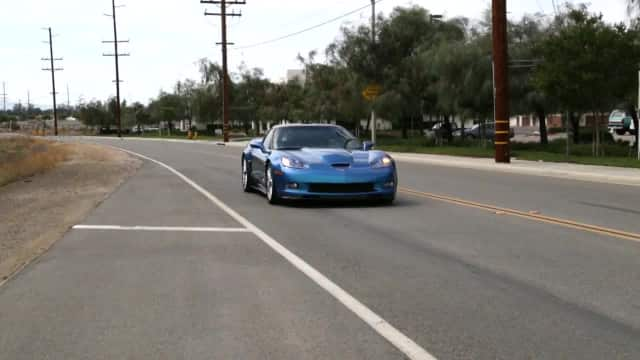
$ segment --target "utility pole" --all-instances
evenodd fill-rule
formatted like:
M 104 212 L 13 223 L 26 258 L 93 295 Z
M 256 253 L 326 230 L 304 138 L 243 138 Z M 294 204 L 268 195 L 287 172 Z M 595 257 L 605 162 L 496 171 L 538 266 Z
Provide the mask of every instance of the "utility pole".
M 30 95 L 30 91 L 27 91 L 27 101 L 26 118 L 28 120 L 30 120 L 31 108 Z
M 247 1 L 241 0 L 234 0 L 230 1 L 224 0 L 201 0 L 200 4 L 213 4 L 220 5 L 221 9 L 220 13 L 210 13 L 205 10 L 204 16 L 221 16 L 222 36 L 222 41 L 217 44 L 222 46 L 223 79 L 223 131 L 224 143 L 229 142 L 229 112 L 230 108 L 229 99 L 229 80 L 228 69 L 227 46 L 234 44 L 227 42 L 227 17 L 239 17 L 243 14 L 234 12 L 228 13 L 227 8 L 228 5 L 245 5 Z
M 67 107 L 68 109 L 72 108 L 70 106 L 70 95 L 69 86 L 67 83 L 66 87 L 67 95 Z
M 41 70 L 46 71 L 51 71 L 52 85 L 53 108 L 54 116 L 54 135 L 58 137 L 58 119 L 56 94 L 55 75 L 55 71 L 62 71 L 62 68 L 55 68 L 55 61 L 62 61 L 62 58 L 54 58 L 53 53 L 53 49 L 52 32 L 51 27 L 47 28 L 49 37 L 49 41 L 48 42 L 50 50 L 50 57 L 41 59 L 44 61 L 50 61 L 50 68 L 45 68 Z
M 2 94 L 0 94 L 3 98 L 3 112 L 6 113 L 6 99 L 8 95 L 6 92 L 6 84 L 4 81 L 2 84 L 3 91 Z
M 375 11 L 376 0 L 371 0 L 372 13 L 371 22 L 371 35 L 372 51 L 375 47 L 376 39 L 375 33 L 376 35 L 376 9 Z M 376 122 L 375 109 L 372 103 L 371 118 L 371 141 L 374 145 L 376 142 L 376 130 L 377 125 Z M 374 69 L 374 72 L 378 70 Z
M 1 97 L 2 95 L 3 101 L 3 112 L 6 116 L 6 100 L 8 95 L 6 92 L 6 85 L 4 81 L 2 84 L 2 94 L 0 94 Z M 12 132 L 12 120 L 10 117 L 9 124 L 9 131 Z
M 115 0 L 112 0 L 112 14 L 105 14 L 105 16 L 112 17 L 113 23 L 113 41 L 103 41 L 103 43 L 114 43 L 114 54 L 103 54 L 103 56 L 111 56 L 115 58 L 115 72 L 116 80 L 115 78 L 116 88 L 116 97 L 115 116 L 118 128 L 118 137 L 121 138 L 122 136 L 121 108 L 120 93 L 120 86 L 119 63 L 119 56 L 131 56 L 127 53 L 121 54 L 118 51 L 118 43 L 128 43 L 129 40 L 122 41 L 118 41 L 117 30 L 117 26 L 116 9 Z
M 493 44 L 494 94 L 495 120 L 495 161 L 498 163 L 510 163 L 510 133 L 509 110 L 508 75 L 508 65 L 506 0 L 492 0 Z

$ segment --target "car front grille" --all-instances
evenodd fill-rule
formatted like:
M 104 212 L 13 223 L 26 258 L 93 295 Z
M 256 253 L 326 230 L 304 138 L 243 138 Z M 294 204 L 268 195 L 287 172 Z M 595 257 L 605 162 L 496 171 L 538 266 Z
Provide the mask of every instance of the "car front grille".
M 374 183 L 352 183 L 342 184 L 320 183 L 314 183 L 309 185 L 309 192 L 314 193 L 365 193 L 374 191 Z

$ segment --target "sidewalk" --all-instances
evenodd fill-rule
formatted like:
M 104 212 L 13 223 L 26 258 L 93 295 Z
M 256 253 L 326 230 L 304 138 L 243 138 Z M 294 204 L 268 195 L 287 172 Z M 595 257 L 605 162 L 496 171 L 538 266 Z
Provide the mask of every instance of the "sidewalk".
M 496 164 L 493 159 L 481 158 L 458 157 L 452 156 L 405 153 L 390 153 L 397 161 L 468 169 L 548 177 L 577 180 L 632 186 L 640 186 L 640 170 L 626 168 L 559 163 L 518 160 L 512 160 L 512 164 Z

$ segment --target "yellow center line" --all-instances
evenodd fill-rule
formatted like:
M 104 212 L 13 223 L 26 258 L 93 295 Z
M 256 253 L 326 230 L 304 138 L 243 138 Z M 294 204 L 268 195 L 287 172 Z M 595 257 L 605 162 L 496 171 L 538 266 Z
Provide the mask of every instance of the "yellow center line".
M 452 197 L 419 191 L 406 188 L 399 188 L 400 192 L 406 194 L 435 200 L 457 205 L 485 210 L 485 211 L 498 212 L 505 215 L 510 215 L 531 220 L 552 224 L 579 230 L 637 242 L 640 242 L 640 234 L 588 224 L 577 222 L 570 220 L 543 215 L 535 213 L 530 213 L 518 210 L 470 201 Z

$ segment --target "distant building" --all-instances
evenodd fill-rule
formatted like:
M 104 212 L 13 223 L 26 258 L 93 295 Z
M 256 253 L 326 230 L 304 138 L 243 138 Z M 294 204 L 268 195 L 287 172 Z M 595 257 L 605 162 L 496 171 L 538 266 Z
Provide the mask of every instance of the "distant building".
M 384 131 L 388 131 L 393 130 L 393 125 L 391 121 L 386 119 L 376 118 L 376 129 L 379 130 Z M 370 122 L 370 120 L 368 119 L 364 119 L 360 120 L 360 126 L 362 129 L 366 129 Z
M 511 117 L 510 122 L 511 127 L 520 128 L 524 128 L 531 127 L 535 128 L 539 127 L 539 118 L 535 115 L 532 114 L 528 115 L 516 115 Z M 563 128 L 565 125 L 563 121 L 563 114 L 548 114 L 546 117 L 546 124 L 548 128 Z M 589 112 L 581 115 L 579 122 L 579 126 L 584 127 L 591 127 L 596 121 L 597 115 Z M 600 122 L 607 123 L 608 113 L 603 113 Z
M 296 81 L 300 83 L 302 85 L 304 85 L 306 81 L 306 75 L 305 70 L 297 69 L 290 69 L 292 70 L 287 70 L 287 82 L 292 81 Z

